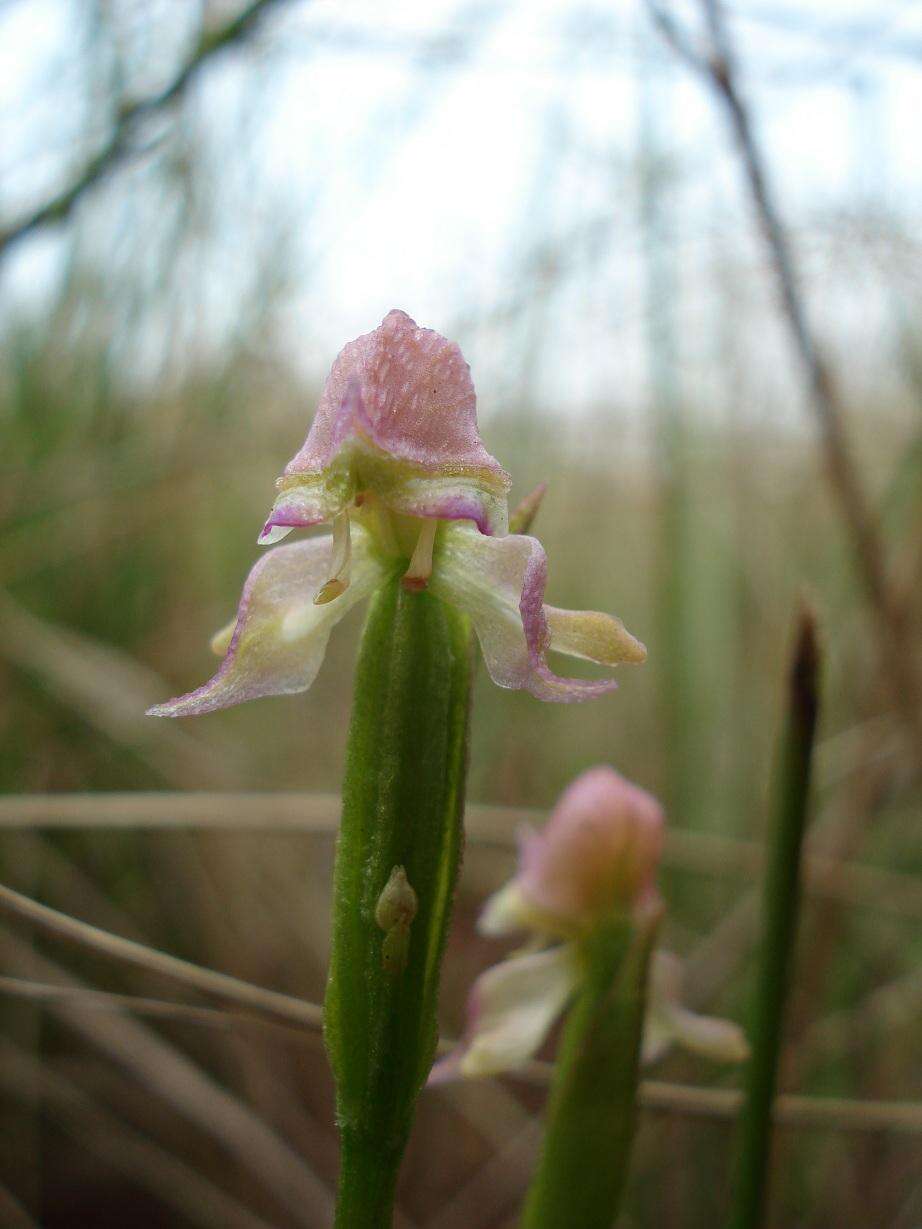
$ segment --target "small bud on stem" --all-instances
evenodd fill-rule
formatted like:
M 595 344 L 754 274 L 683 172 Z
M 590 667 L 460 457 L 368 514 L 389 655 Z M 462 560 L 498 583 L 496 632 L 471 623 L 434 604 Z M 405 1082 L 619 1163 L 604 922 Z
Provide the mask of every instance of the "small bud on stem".
M 375 911 L 375 921 L 382 930 L 389 931 L 399 924 L 409 925 L 416 915 L 418 904 L 416 892 L 408 880 L 403 866 L 395 866 L 386 885 L 378 899 Z

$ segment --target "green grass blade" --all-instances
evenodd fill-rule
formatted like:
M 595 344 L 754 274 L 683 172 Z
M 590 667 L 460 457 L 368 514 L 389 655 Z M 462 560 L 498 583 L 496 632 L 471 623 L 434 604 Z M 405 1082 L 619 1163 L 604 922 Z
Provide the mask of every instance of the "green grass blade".
M 800 898 L 801 860 L 807 817 L 812 758 L 817 717 L 820 659 L 814 615 L 805 608 L 800 618 L 789 683 L 788 705 L 779 758 L 774 817 L 764 888 L 760 959 L 751 1026 L 752 1049 L 741 1128 L 741 1141 L 730 1222 L 731 1229 L 756 1229 L 764 1222 L 771 1141 L 771 1119 Z

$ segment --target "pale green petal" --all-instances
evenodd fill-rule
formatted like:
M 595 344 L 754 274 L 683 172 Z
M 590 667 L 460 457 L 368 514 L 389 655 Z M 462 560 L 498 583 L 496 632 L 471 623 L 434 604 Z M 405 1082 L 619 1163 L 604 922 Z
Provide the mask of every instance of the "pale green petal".
M 551 635 L 551 649 L 568 655 L 608 666 L 615 666 L 622 663 L 643 663 L 646 658 L 646 647 L 628 632 L 621 620 L 612 615 L 591 611 L 571 611 L 545 605 L 544 609 Z
M 644 1026 L 642 1057 L 644 1063 L 654 1063 L 676 1043 L 691 1052 L 719 1061 L 738 1062 L 745 1060 L 750 1051 L 743 1029 L 731 1021 L 695 1013 L 681 1003 L 682 963 L 670 952 L 658 951 L 653 956 L 647 1011 Z

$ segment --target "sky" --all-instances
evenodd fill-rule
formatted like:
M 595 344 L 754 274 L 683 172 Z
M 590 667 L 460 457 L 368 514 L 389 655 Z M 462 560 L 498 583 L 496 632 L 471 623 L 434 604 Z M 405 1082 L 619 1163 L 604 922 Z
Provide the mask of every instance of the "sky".
M 659 319 L 674 335 L 682 381 L 698 396 L 721 402 L 720 355 L 761 370 L 755 402 L 791 404 L 792 377 L 739 170 L 714 98 L 660 43 L 639 0 L 506 0 L 291 0 L 266 20 L 252 46 L 213 65 L 186 100 L 191 143 L 204 168 L 205 253 L 194 261 L 197 338 L 232 330 L 238 295 L 252 292 L 254 253 L 278 249 L 285 294 L 272 319 L 273 344 L 307 371 L 323 371 L 343 341 L 374 326 L 389 308 L 400 305 L 423 323 L 458 335 L 500 399 L 528 396 L 579 413 L 612 398 L 640 404 L 649 381 L 649 248 L 639 221 L 638 158 L 653 156 L 663 168 L 653 273 L 672 289 Z M 741 70 L 821 330 L 849 357 L 855 381 L 879 379 L 897 297 L 911 296 L 919 271 L 914 243 L 922 198 L 918 116 L 922 113 L 922 6 L 905 0 L 817 0 L 801 4 L 740 1 L 728 7 Z M 86 53 L 85 6 L 70 0 L 7 0 L 0 8 L 0 217 L 12 218 L 68 175 L 98 120 L 92 102 L 112 65 Z M 198 6 L 182 0 L 116 0 L 123 57 L 135 96 L 163 86 L 186 51 Z M 81 210 L 81 222 L 112 259 L 170 216 L 164 203 L 140 204 L 144 163 L 124 171 Z M 6 304 L 41 303 L 60 266 L 61 237 L 50 233 L 17 249 L 0 285 Z M 696 6 L 682 3 L 672 10 L 696 38 Z

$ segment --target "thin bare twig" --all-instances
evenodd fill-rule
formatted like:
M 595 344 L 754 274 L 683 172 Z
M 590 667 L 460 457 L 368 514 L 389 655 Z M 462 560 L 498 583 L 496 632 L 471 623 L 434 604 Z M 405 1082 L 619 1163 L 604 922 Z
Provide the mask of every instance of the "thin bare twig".
M 735 59 L 719 0 L 700 0 L 710 43 L 706 51 L 697 50 L 657 0 L 646 0 L 652 20 L 677 55 L 709 84 L 725 109 L 742 162 L 757 221 L 769 253 L 792 343 L 802 366 L 809 398 L 819 431 L 829 480 L 846 524 L 859 575 L 878 626 L 881 656 L 892 698 L 908 729 L 913 733 L 917 749 L 922 749 L 922 696 L 911 630 L 904 608 L 896 601 L 887 573 L 885 548 L 879 525 L 863 485 L 846 435 L 844 405 L 830 366 L 811 327 L 796 270 L 796 264 L 764 158 L 755 135 L 750 113 L 738 84 Z
M 161 113 L 181 98 L 204 67 L 221 51 L 240 42 L 250 34 L 264 14 L 277 0 L 252 0 L 237 16 L 218 29 L 202 32 L 194 50 L 169 85 L 154 96 L 127 103 L 121 107 L 109 138 L 71 183 L 30 213 L 0 232 L 0 258 L 19 241 L 43 226 L 66 219 L 83 196 L 120 163 L 145 152 L 147 146 L 138 142 L 138 129 L 151 117 Z

